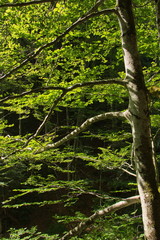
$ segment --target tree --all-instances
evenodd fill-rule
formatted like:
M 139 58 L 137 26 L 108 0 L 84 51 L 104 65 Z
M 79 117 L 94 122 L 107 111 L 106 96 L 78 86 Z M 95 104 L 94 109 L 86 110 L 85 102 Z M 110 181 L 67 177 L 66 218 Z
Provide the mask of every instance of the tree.
M 133 142 L 132 153 L 137 178 L 137 182 L 141 203 L 145 238 L 151 240 L 155 240 L 160 238 L 160 199 L 158 188 L 155 158 L 152 139 L 150 123 L 150 115 L 148 91 L 145 84 L 141 61 L 138 50 L 135 26 L 135 21 L 133 13 L 131 0 L 120 0 L 107 2 L 100 0 L 93 6 L 93 0 L 86 3 L 88 11 L 84 14 L 85 4 L 74 2 L 68 1 L 71 11 L 68 6 L 64 11 L 60 1 L 55 1 L 55 4 L 50 7 L 54 10 L 55 16 L 50 13 L 49 17 L 58 18 L 59 14 L 63 12 L 61 19 L 56 22 L 59 29 L 52 23 L 55 28 L 53 32 L 48 30 L 47 35 L 43 27 L 43 23 L 34 23 L 31 29 L 31 25 L 23 31 L 23 27 L 16 23 L 9 27 L 10 31 L 16 30 L 14 38 L 19 43 L 14 45 L 12 40 L 7 36 L 14 53 L 14 59 L 9 53 L 1 70 L 8 73 L 3 73 L 0 79 L 2 83 L 9 79 L 10 83 L 14 85 L 16 95 L 6 96 L 4 92 L 1 103 L 9 101 L 9 107 L 4 106 L 4 110 L 16 111 L 17 113 L 27 115 L 29 110 L 27 108 L 29 103 L 31 108 L 35 109 L 35 114 L 40 115 L 39 118 L 42 122 L 34 134 L 26 139 L 21 137 L 17 142 L 15 138 L 14 145 L 18 148 L 14 152 L 12 148 L 6 147 L 6 152 L 2 159 L 6 159 L 20 157 L 19 152 L 23 152 L 22 158 L 33 156 L 38 159 L 48 157 L 47 152 L 59 147 L 76 136 L 83 131 L 93 123 L 110 118 L 120 118 L 129 121 L 132 131 Z M 126 88 L 129 96 L 129 102 L 128 109 L 124 111 L 103 113 L 88 119 L 77 128 L 69 133 L 64 137 L 52 143 L 53 135 L 47 136 L 48 130 L 43 140 L 37 143 L 36 140 L 49 120 L 54 110 L 63 99 L 69 97 L 63 103 L 64 107 L 69 105 L 71 93 L 78 93 L 79 89 L 84 89 L 87 87 L 107 85 L 116 84 L 121 87 Z M 92 26 L 96 25 L 97 18 L 92 23 L 92 18 L 102 16 L 103 25 L 102 30 L 95 36 L 99 39 L 98 34 L 105 33 L 104 28 L 105 28 L 103 16 L 112 14 L 116 16 L 119 22 L 121 32 L 122 46 L 124 56 L 125 76 L 125 80 L 117 79 L 117 74 L 111 79 L 100 79 L 107 72 L 109 76 L 114 73 L 108 69 L 102 55 L 97 69 L 96 62 L 103 51 L 103 47 L 96 51 L 93 59 L 89 59 L 84 55 L 85 60 L 80 61 L 84 46 L 81 44 L 81 51 L 75 48 L 76 43 L 80 44 L 83 38 L 90 38 Z M 28 13 L 29 22 L 31 18 L 30 12 L 32 11 L 31 5 L 48 2 L 38 1 L 24 3 L 5 3 L 0 5 L 2 10 L 6 7 L 22 7 L 29 6 Z M 89 30 L 85 32 L 78 30 L 72 36 L 71 32 L 86 21 L 91 21 L 91 25 Z M 37 103 L 44 106 L 45 117 L 41 116 L 41 111 L 36 108 Z M 42 92 L 37 102 L 35 99 L 29 100 L 28 95 L 36 96 Z M 23 19 L 26 14 L 25 10 L 19 13 L 19 18 Z M 21 85 L 14 83 L 14 78 L 18 78 Z M 21 58 L 24 55 L 24 59 L 17 65 L 17 59 Z M 5 138 L 6 144 L 12 144 L 13 139 L 10 141 Z M 106 9 L 105 6 L 112 6 L 116 3 L 116 7 Z M 88 60 L 90 66 L 92 63 L 94 67 L 85 67 Z M 9 60 L 14 65 L 16 61 L 16 66 L 11 68 Z M 39 88 L 35 87 L 39 76 Z M 80 11 L 78 14 L 76 4 L 79 4 Z M 113 29 L 116 25 L 115 20 L 113 16 Z M 86 40 L 85 50 L 90 44 Z M 52 35 L 56 36 L 58 32 L 57 37 L 50 41 Z M 43 7 L 41 4 L 39 10 L 43 13 Z M 36 32 L 36 37 L 28 32 Z M 50 107 L 50 99 L 54 99 L 53 103 Z M 154 1 L 157 5 L 159 10 L 159 1 Z M 54 65 L 55 74 L 50 66 Z M 3 17 L 5 21 L 9 11 Z M 91 78 L 93 81 L 86 81 L 86 78 Z M 79 16 L 78 20 L 74 21 L 75 16 Z M 92 48 L 89 48 L 88 53 L 92 53 Z M 72 44 L 76 52 L 72 51 Z M 67 24 L 66 30 L 63 22 Z M 33 80 L 36 74 L 36 82 Z M 69 58 L 73 59 L 70 64 Z M 69 13 L 72 16 L 68 19 Z M 77 103 L 81 103 L 78 98 Z M 27 84 L 22 83 L 26 80 Z M 11 88 L 6 90 L 10 92 Z M 24 99 L 18 100 L 24 96 Z M 156 15 L 159 16 L 158 10 Z M 15 29 L 18 25 L 19 29 Z M 7 54 L 7 50 L 3 55 Z M 71 23 L 68 27 L 68 22 Z M 37 29 L 34 27 L 38 25 Z
M 136 41 L 136 36 L 133 17 L 131 7 L 131 2 L 127 1 L 118 1 L 119 12 L 119 16 L 122 32 L 122 45 L 124 52 L 124 56 L 126 76 L 128 80 L 129 102 L 129 109 L 128 107 L 129 114 L 128 118 L 129 118 L 131 122 L 133 139 L 134 149 L 134 158 L 136 169 L 137 180 L 138 186 L 141 202 L 143 214 L 143 218 L 144 228 L 146 239 L 159 239 L 160 231 L 158 234 L 159 224 L 160 226 L 159 217 L 160 210 L 159 207 L 159 195 L 157 187 L 156 177 L 153 152 L 152 145 L 150 125 L 149 112 L 149 106 L 147 98 L 147 93 L 146 88 L 144 83 L 144 79 L 138 53 Z M 155 227 L 151 228 L 151 225 Z

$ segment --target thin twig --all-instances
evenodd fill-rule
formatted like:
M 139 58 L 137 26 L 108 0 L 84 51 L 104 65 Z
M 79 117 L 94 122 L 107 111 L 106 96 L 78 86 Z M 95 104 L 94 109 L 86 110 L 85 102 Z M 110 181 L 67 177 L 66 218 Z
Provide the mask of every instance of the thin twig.
M 132 176 L 136 177 L 136 174 L 133 173 L 122 167 L 120 169 L 127 173 L 128 174 Z

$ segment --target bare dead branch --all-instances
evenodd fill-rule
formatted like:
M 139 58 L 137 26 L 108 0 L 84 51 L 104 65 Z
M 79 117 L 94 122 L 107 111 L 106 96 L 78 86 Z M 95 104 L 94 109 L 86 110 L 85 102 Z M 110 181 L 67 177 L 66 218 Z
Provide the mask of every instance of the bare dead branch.
M 108 119 L 116 118 L 120 118 L 124 119 L 125 117 L 125 112 L 110 112 L 101 114 L 98 115 L 93 117 L 86 120 L 81 126 L 77 128 L 60 140 L 52 144 L 49 144 L 43 148 L 42 148 L 35 153 L 35 154 L 40 153 L 46 151 L 50 149 L 52 149 L 56 148 L 73 138 L 86 129 L 92 124 L 97 122 L 100 121 Z
M 96 212 L 92 215 L 85 221 L 80 223 L 74 228 L 68 232 L 61 238 L 58 240 L 67 240 L 74 236 L 79 235 L 89 226 L 92 225 L 95 220 L 99 218 L 107 215 L 124 208 L 129 206 L 140 202 L 140 198 L 139 195 L 124 199 L 123 200 L 108 207 L 103 209 Z
M 116 13 L 116 10 L 114 9 L 104 9 L 104 10 L 97 12 L 92 13 L 83 17 L 81 17 L 77 20 L 61 34 L 56 38 L 52 41 L 43 45 L 29 54 L 27 58 L 21 62 L 18 66 L 15 67 L 10 71 L 4 75 L 0 77 L 0 81 L 2 81 L 13 74 L 15 72 L 27 64 L 27 63 L 38 55 L 45 49 L 57 43 L 61 40 L 71 31 L 78 25 L 83 23 L 89 19 L 93 17 L 99 16 L 103 14 L 107 14 Z
M 21 7 L 31 5 L 45 3 L 50 2 L 54 2 L 55 1 L 56 3 L 56 0 L 35 0 L 33 1 L 26 2 L 16 3 L 10 3 L 0 4 L 0 8 L 9 7 Z

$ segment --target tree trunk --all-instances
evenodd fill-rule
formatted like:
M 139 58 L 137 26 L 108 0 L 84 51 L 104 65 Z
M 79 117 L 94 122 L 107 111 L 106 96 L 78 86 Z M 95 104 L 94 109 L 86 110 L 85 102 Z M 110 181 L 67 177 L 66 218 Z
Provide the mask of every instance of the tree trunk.
M 156 10 L 156 17 L 158 32 L 158 41 L 160 41 L 160 0 L 155 0 Z
M 160 54 L 159 56 L 160 48 L 160 0 L 155 0 L 156 14 L 157 29 L 158 31 L 158 47 L 159 49 L 158 54 L 158 58 L 157 56 L 158 60 L 158 66 L 160 66 Z
M 137 181 L 141 202 L 143 220 L 145 239 L 150 240 L 160 240 L 160 197 L 157 186 L 156 175 L 152 145 L 149 110 L 147 93 L 145 85 L 144 80 L 140 59 L 137 47 L 136 33 L 133 13 L 132 10 L 132 0 L 117 0 L 117 13 L 121 29 L 122 39 L 122 44 L 124 55 L 124 59 L 126 75 L 126 80 L 128 80 L 128 84 L 127 84 L 129 95 L 128 120 L 129 118 L 131 124 L 132 130 L 134 150 L 134 158 L 136 169 Z

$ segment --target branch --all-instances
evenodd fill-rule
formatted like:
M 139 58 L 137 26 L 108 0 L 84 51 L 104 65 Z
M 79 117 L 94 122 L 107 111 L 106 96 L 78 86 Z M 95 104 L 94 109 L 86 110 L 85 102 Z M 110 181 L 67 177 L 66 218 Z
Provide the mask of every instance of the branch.
M 138 8 L 142 8 L 146 6 L 152 2 L 151 0 L 148 0 L 150 1 L 146 1 L 143 5 L 138 5 L 133 3 L 133 7 Z
M 1 77 L 0 76 L 0 81 L 1 81 L 10 76 L 19 69 L 26 65 L 27 63 L 38 55 L 45 49 L 57 43 L 62 39 L 72 30 L 78 25 L 84 22 L 93 17 L 99 16 L 103 14 L 107 14 L 116 13 L 116 10 L 114 9 L 104 9 L 104 10 L 97 12 L 92 13 L 83 17 L 81 17 L 77 20 L 61 34 L 56 38 L 52 41 L 43 45 L 29 54 L 27 58 L 21 62 L 18 66 L 14 68 L 10 71 Z
M 10 3 L 0 4 L 0 8 L 7 7 L 21 7 L 31 5 L 44 3 L 51 2 L 53 4 L 54 2 L 57 3 L 57 0 L 35 0 L 33 1 L 26 2 L 16 3 Z M 101 3 L 105 1 L 103 0 L 98 0 L 94 6 L 87 12 L 87 15 L 93 12 L 95 12 Z
M 119 84 L 124 86 L 128 82 L 116 79 L 112 79 L 108 80 L 105 80 L 92 82 L 80 83 L 75 84 L 65 89 L 63 88 L 62 87 L 61 90 L 63 90 L 62 94 L 55 100 L 50 109 L 49 112 L 45 117 L 42 123 L 41 124 L 38 128 L 35 134 L 29 138 L 25 145 L 25 146 L 29 145 L 27 144 L 40 133 L 46 123 L 49 119 L 53 111 L 57 105 L 60 100 L 69 92 L 77 88 L 82 87 L 90 86 L 95 85 L 108 84 L 119 83 Z M 55 87 L 54 89 L 59 90 L 60 90 L 61 89 L 59 87 Z
M 65 88 L 61 87 L 51 87 L 50 86 L 46 87 L 38 88 L 23 92 L 19 94 L 15 95 L 10 95 L 0 100 L 0 104 L 9 100 L 14 99 L 20 98 L 26 96 L 26 95 L 30 95 L 30 94 L 44 91 L 49 90 L 60 90 L 65 91 Z
M 75 89 L 79 87 L 93 86 L 95 85 L 110 84 L 118 84 L 123 86 L 127 86 L 125 85 L 129 82 L 128 81 L 120 79 L 114 78 L 112 79 L 107 79 L 95 81 L 81 83 L 77 83 L 67 88 L 67 90 L 69 90 L 70 91 Z
M 122 167 L 120 169 L 127 173 L 128 174 L 132 176 L 136 177 L 136 174 L 133 173 Z
M 85 121 L 81 126 L 77 128 L 60 140 L 52 144 L 49 144 L 43 148 L 37 151 L 35 154 L 40 153 L 47 150 L 59 147 L 61 145 L 73 138 L 83 131 L 87 129 L 90 125 L 99 121 L 106 120 L 106 119 L 119 118 L 125 118 L 125 112 L 108 112 L 110 113 L 106 113 L 100 114 L 96 116 L 90 118 Z
M 38 128 L 34 135 L 31 136 L 23 145 L 21 150 L 17 149 L 12 152 L 8 155 L 4 157 L 2 157 L 0 158 L 4 160 L 5 159 L 6 159 L 16 153 L 19 152 L 23 151 L 24 148 L 28 146 L 29 142 L 39 134 L 50 117 L 53 111 L 57 105 L 58 103 L 63 97 L 66 93 L 66 92 L 64 89 L 63 91 L 59 97 L 57 97 L 57 98 L 52 105 L 48 113 L 45 117 L 43 121 Z
M 158 72 L 154 72 L 151 77 L 147 80 L 147 82 L 151 82 L 156 75 L 160 73 L 160 71 L 156 71 Z M 159 79 L 157 81 L 156 79 L 156 83 L 158 81 L 159 83 Z M 155 82 L 154 81 L 154 83 L 155 83 Z
M 155 141 L 157 137 L 160 132 L 160 127 L 156 132 L 154 136 L 153 137 L 153 141 Z
M 56 86 L 51 86 L 39 88 L 33 89 L 29 91 L 23 92 L 21 94 L 13 95 L 8 96 L 0 100 L 0 104 L 7 101 L 8 100 L 20 98 L 27 95 L 31 95 L 30 94 L 44 91 L 49 90 L 61 90 L 66 92 L 66 93 L 80 87 L 92 86 L 96 85 L 109 84 L 118 84 L 124 86 L 126 86 L 127 82 L 126 80 L 116 79 L 108 79 L 104 80 L 94 81 L 82 83 L 77 83 L 67 88 Z
M 104 209 L 100 210 L 96 212 L 87 219 L 86 221 L 82 222 L 77 226 L 73 229 L 68 232 L 61 238 L 58 240 L 67 240 L 74 236 L 79 235 L 83 232 L 82 231 L 86 229 L 89 225 L 93 224 L 94 221 L 98 218 L 105 216 L 114 212 L 121 209 L 129 206 L 140 202 L 140 198 L 138 194 L 137 196 L 132 196 L 134 197 L 127 198 Z
M 0 8 L 7 7 L 21 7 L 31 5 L 44 3 L 51 2 L 51 3 L 55 1 L 56 3 L 56 0 L 35 0 L 33 1 L 26 2 L 16 3 L 10 3 L 0 4 Z
M 105 1 L 103 0 L 97 0 L 95 4 L 85 15 L 92 14 L 90 13 L 97 12 L 98 7 Z
M 24 148 L 28 146 L 29 142 L 34 138 L 37 137 L 50 117 L 53 111 L 59 102 L 68 92 L 73 90 L 79 87 L 91 86 L 105 84 L 119 84 L 123 86 L 126 86 L 127 81 L 123 80 L 124 81 L 117 79 L 107 79 L 109 80 L 96 81 L 92 82 L 80 83 L 75 84 L 67 88 L 57 87 L 47 87 L 34 89 L 30 91 L 27 91 L 15 96 L 9 96 L 1 100 L 0 103 L 1 103 L 10 99 L 19 98 L 24 96 L 28 94 L 31 94 L 35 92 L 53 89 L 56 90 L 61 90 L 63 91 L 59 97 L 55 100 L 50 109 L 48 113 L 45 117 L 43 121 L 38 128 L 35 133 L 35 134 L 30 137 L 25 143 L 22 147 L 22 152 Z M 17 149 L 5 157 L 2 158 L 5 159 L 14 154 L 20 151 Z M 127 113 L 126 115 L 127 110 L 124 112 L 119 114 L 123 114 L 123 117 L 127 119 L 126 117 Z M 44 149 L 43 151 L 47 150 L 49 149 Z M 41 152 L 42 150 L 40 152 L 39 150 L 37 153 Z M 91 124 L 92 124 L 91 122 L 88 126 Z M 69 140 L 64 140 L 66 141 L 70 140 L 68 139 Z M 63 144 L 62 142 L 60 145 Z M 77 131 L 77 130 L 78 129 L 74 130 Z M 78 134 L 77 132 L 76 136 Z M 68 136 L 67 134 L 66 138 Z M 55 145 L 54 149 L 56 147 Z M 96 120 L 99 121 L 101 120 Z M 58 142 L 60 142 L 59 140 Z M 83 132 L 83 129 L 82 130 Z M 71 137 L 72 139 L 72 136 Z
M 43 121 L 38 128 L 34 135 L 30 137 L 24 145 L 23 147 L 26 147 L 31 140 L 37 136 L 38 136 L 38 135 L 41 131 L 46 123 L 49 119 L 53 111 L 54 110 L 58 103 L 63 97 L 66 93 L 66 91 L 63 91 L 61 95 L 55 100 L 50 109 L 48 113 L 45 117 Z

